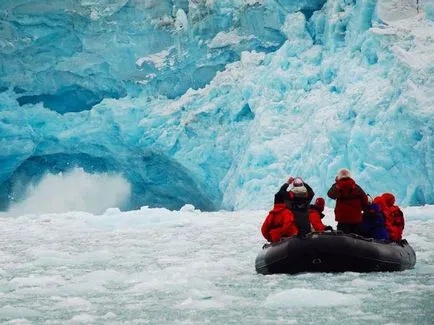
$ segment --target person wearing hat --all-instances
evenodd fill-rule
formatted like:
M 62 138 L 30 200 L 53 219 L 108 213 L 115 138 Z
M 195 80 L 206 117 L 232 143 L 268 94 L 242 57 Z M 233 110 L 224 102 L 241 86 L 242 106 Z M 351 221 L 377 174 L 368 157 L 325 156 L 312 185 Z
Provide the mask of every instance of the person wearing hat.
M 377 203 L 380 207 L 381 212 L 384 214 L 385 220 L 385 226 L 387 230 L 390 240 L 395 241 L 401 241 L 405 224 L 404 217 L 403 213 L 399 206 L 395 205 L 395 196 L 391 193 L 383 193 L 382 195 L 374 199 L 374 203 Z
M 299 231 L 297 236 L 303 236 L 310 232 L 311 232 L 311 228 L 309 218 L 309 211 L 308 211 L 310 203 L 315 194 L 311 187 L 299 177 L 296 178 L 290 177 L 288 187 L 292 184 L 292 186 L 287 195 L 285 202 L 288 208 L 290 209 L 294 216 L 295 223 Z
M 290 183 L 292 183 L 293 179 L 291 176 L 286 183 L 282 185 L 278 192 L 274 195 L 274 205 L 272 210 L 268 214 L 261 227 L 261 231 L 265 239 L 270 242 L 279 242 L 282 238 L 297 235 L 299 231 L 295 223 L 294 216 L 292 212 L 288 208 L 285 203 L 288 194 L 287 189 Z
M 362 211 L 368 206 L 368 197 L 361 187 L 351 178 L 351 174 L 349 170 L 345 168 L 339 170 L 334 183 L 329 190 L 327 194 L 329 198 L 336 200 L 336 205 L 334 210 L 335 214 L 335 219 L 337 222 L 337 229 L 345 233 L 351 233 L 360 234 L 359 224 L 362 222 Z
M 325 202 L 324 198 L 320 197 L 319 197 L 315 200 L 314 204 L 309 206 L 309 220 L 314 231 L 321 232 L 328 230 L 332 230 L 334 229 L 330 226 L 325 226 L 322 221 L 325 215 L 323 213 L 325 206 Z

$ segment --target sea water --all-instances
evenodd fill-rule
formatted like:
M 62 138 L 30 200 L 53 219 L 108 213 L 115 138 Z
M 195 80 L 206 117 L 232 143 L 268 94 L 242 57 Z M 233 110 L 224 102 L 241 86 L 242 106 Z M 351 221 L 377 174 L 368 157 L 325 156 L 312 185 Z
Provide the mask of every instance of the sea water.
M 187 204 L 179 211 L 144 208 L 126 213 L 112 208 L 99 215 L 78 212 L 0 217 L 0 323 L 6 324 L 278 324 L 432 324 L 434 317 L 434 263 L 433 206 L 403 209 L 406 216 L 405 237 L 416 251 L 417 263 L 414 269 L 401 272 L 361 274 L 350 272 L 336 274 L 326 273 L 290 275 L 261 275 L 256 273 L 254 265 L 255 258 L 265 241 L 259 231 L 267 211 L 202 212 Z M 332 210 L 326 210 L 325 223 L 333 225 Z

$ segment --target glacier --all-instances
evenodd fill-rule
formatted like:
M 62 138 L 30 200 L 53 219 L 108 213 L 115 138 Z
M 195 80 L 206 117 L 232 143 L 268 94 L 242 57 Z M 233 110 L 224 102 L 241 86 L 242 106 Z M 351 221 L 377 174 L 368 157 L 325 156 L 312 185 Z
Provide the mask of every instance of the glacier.
M 317 195 L 324 196 L 339 168 L 348 167 L 360 185 L 372 195 L 387 191 L 395 193 L 401 205 L 421 205 L 434 202 L 433 152 L 434 100 L 434 4 L 430 1 L 390 0 L 220 0 L 94 0 L 60 1 L 2 0 L 0 6 L 0 210 L 7 210 L 31 196 L 40 185 L 88 178 L 101 184 L 96 190 L 111 192 L 105 197 L 97 197 L 92 200 L 108 200 L 120 209 L 134 209 L 143 206 L 178 209 L 188 203 L 204 211 L 269 208 L 275 190 L 291 175 L 299 175 L 312 185 Z M 50 195 L 67 199 L 71 186 L 56 186 Z M 83 204 L 77 208 L 97 212 L 102 209 Z M 82 182 L 81 191 L 86 192 L 86 182 Z

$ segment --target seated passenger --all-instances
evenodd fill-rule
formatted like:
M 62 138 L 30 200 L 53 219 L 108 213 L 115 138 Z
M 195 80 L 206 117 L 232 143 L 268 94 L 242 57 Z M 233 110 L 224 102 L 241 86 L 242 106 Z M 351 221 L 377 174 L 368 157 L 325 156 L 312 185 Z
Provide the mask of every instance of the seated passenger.
M 395 205 L 395 198 L 393 194 L 389 193 L 385 193 L 381 195 L 382 201 L 383 199 L 384 211 L 383 212 L 385 216 L 385 225 L 387 229 L 390 240 L 394 241 L 398 241 L 402 239 L 402 236 L 405 224 L 404 217 L 403 213 L 399 207 L 399 206 Z
M 370 238 L 388 240 L 389 238 L 387 230 L 385 226 L 385 222 L 383 213 L 382 213 L 379 205 L 373 202 L 372 198 L 368 194 L 368 205 L 363 214 L 363 219 L 360 225 L 360 234 L 365 237 Z
M 315 194 L 310 186 L 301 179 L 301 177 L 298 177 L 292 181 L 292 187 L 288 193 L 287 198 L 285 202 L 293 214 L 294 215 L 295 223 L 298 229 L 298 235 L 303 236 L 310 232 L 311 232 L 311 228 L 309 218 L 309 205 L 311 201 Z M 291 177 L 289 180 L 293 179 Z
M 336 205 L 334 210 L 335 214 L 335 220 L 338 222 L 337 229 L 345 233 L 353 233 L 357 234 L 360 232 L 359 225 L 362 220 L 362 211 L 367 207 L 367 196 L 363 190 L 351 177 L 350 171 L 344 168 L 339 170 L 338 174 L 335 179 L 337 181 L 331 187 L 327 193 L 330 198 L 336 200 Z
M 279 191 L 275 194 L 274 201 L 274 206 L 267 216 L 261 228 L 261 231 L 266 240 L 270 242 L 279 242 L 283 237 L 287 237 L 299 234 L 298 233 L 298 228 L 296 227 L 294 217 L 291 211 L 289 210 L 284 201 L 287 199 L 288 194 L 287 189 L 294 179 L 290 177 L 287 182 L 288 183 L 283 184 Z
M 325 201 L 324 198 L 320 197 L 315 200 L 315 204 L 309 206 L 309 219 L 312 227 L 314 231 L 320 232 L 328 230 L 333 230 L 331 226 L 325 226 L 322 221 L 325 215 L 322 213 L 324 209 L 325 205 Z

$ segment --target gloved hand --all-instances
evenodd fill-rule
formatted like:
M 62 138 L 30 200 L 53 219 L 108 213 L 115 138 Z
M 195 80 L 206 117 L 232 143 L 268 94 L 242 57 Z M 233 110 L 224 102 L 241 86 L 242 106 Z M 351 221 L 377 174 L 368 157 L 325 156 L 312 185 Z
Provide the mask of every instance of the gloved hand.
M 324 231 L 333 231 L 333 228 L 330 226 L 325 226 Z
M 287 182 L 289 184 L 290 184 L 294 181 L 294 177 L 290 176 Z

